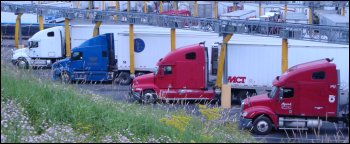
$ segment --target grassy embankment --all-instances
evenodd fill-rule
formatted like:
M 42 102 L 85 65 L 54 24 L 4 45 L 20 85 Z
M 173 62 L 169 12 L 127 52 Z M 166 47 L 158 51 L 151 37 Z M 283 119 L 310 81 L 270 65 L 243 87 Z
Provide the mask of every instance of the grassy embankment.
M 4 116 L 3 111 L 3 104 L 10 101 L 14 101 L 23 108 L 28 118 L 28 122 L 33 128 L 30 133 L 35 136 L 42 135 L 48 131 L 48 128 L 52 128 L 59 124 L 72 128 L 72 132 L 68 132 L 69 134 L 84 135 L 82 138 L 70 141 L 77 142 L 151 142 L 255 142 L 248 132 L 237 130 L 237 126 L 235 122 L 225 123 L 215 121 L 216 117 L 209 117 L 204 121 L 197 117 L 189 115 L 182 111 L 168 112 L 159 109 L 153 108 L 149 105 L 132 104 L 120 102 L 116 102 L 91 94 L 83 94 L 78 92 L 72 87 L 45 79 L 36 78 L 30 74 L 32 70 L 20 70 L 16 69 L 2 61 L 1 64 L 1 99 L 2 103 L 1 120 L 1 142 L 32 142 L 30 138 L 24 138 L 29 135 L 27 130 L 18 124 L 21 122 L 7 122 L 12 119 L 4 120 L 9 116 Z M 43 138 L 42 141 L 51 142 L 67 142 L 60 138 Z M 3 126 L 3 121 L 7 121 L 6 127 Z M 214 112 L 218 113 L 217 108 Z M 11 120 L 16 121 L 16 119 Z

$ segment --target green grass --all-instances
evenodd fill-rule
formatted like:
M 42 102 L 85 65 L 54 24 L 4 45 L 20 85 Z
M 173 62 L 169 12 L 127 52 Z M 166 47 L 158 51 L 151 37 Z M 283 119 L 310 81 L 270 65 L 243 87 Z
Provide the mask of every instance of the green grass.
M 181 131 L 170 125 L 160 122 L 160 119 L 164 118 L 168 115 L 176 115 L 184 112 L 172 112 L 168 114 L 164 111 L 159 109 L 153 108 L 149 105 L 131 104 L 102 99 L 98 96 L 86 93 L 82 94 L 69 85 L 64 85 L 50 80 L 40 79 L 36 78 L 30 74 L 32 70 L 18 70 L 2 62 L 1 67 L 1 99 L 10 100 L 16 100 L 28 112 L 29 120 L 34 127 L 37 134 L 41 134 L 44 130 L 42 127 L 42 122 L 45 121 L 50 125 L 58 123 L 70 124 L 75 131 L 82 134 L 89 133 L 88 142 L 101 142 L 103 136 L 115 134 L 117 132 L 123 133 L 125 129 L 130 130 L 134 135 L 129 137 L 127 133 L 123 134 L 130 139 L 134 137 L 140 138 L 143 142 L 152 137 L 158 138 L 162 136 L 167 136 L 176 142 L 254 142 L 249 133 L 239 131 L 236 127 L 236 123 L 224 124 L 211 124 L 208 122 L 202 122 L 198 118 L 187 115 L 185 116 L 192 118 L 185 130 Z M 18 139 L 9 142 L 20 142 Z

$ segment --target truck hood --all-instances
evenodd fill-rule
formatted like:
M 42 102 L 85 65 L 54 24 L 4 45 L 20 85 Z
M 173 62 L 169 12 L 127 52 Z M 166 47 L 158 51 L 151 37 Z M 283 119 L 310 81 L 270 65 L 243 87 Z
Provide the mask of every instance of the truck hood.
M 53 69 L 62 67 L 66 67 L 68 62 L 70 61 L 70 58 L 66 58 L 61 60 L 60 60 L 54 63 L 53 63 L 52 67 Z
M 154 73 L 150 73 L 148 74 L 142 75 L 135 78 L 134 77 L 133 84 L 136 85 L 145 84 L 149 84 L 154 83 Z
M 27 48 L 22 48 L 14 50 L 13 49 L 13 54 L 12 59 L 16 59 L 20 57 L 28 57 L 29 51 L 29 49 Z
M 250 106 L 261 106 L 268 105 L 271 100 L 268 96 L 267 94 L 262 94 L 260 95 L 259 95 L 247 98 L 244 100 L 244 104 Z

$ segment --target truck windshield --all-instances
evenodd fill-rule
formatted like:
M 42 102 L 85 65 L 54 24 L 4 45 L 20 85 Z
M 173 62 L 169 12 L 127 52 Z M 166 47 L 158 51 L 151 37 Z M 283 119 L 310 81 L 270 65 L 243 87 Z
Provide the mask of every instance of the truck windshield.
M 157 75 L 159 68 L 157 66 L 154 71 L 154 75 Z
M 269 98 L 273 98 L 275 95 L 278 89 L 278 87 L 274 86 L 273 86 L 271 91 L 268 96 Z

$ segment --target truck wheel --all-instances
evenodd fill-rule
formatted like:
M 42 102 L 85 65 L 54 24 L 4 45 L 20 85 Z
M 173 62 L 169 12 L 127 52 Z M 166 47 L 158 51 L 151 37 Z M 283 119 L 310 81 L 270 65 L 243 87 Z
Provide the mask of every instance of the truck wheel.
M 67 71 L 63 71 L 62 73 L 61 71 L 60 79 L 62 83 L 69 84 L 71 82 L 71 78 Z
M 154 91 L 152 90 L 146 90 L 142 92 L 141 98 L 141 102 L 145 104 L 151 104 L 156 102 L 157 98 L 157 97 Z
M 272 129 L 272 124 L 270 120 L 270 119 L 265 116 L 262 116 L 258 117 L 258 118 L 254 120 L 253 125 L 253 129 L 254 133 L 261 135 L 265 135 L 269 133 Z
M 121 85 L 130 85 L 132 81 L 132 79 L 131 79 L 129 74 L 125 72 L 121 72 L 118 77 L 119 81 Z
M 17 64 L 18 68 L 23 69 L 28 69 L 29 65 L 28 67 L 28 63 L 24 58 L 20 58 L 17 60 Z

